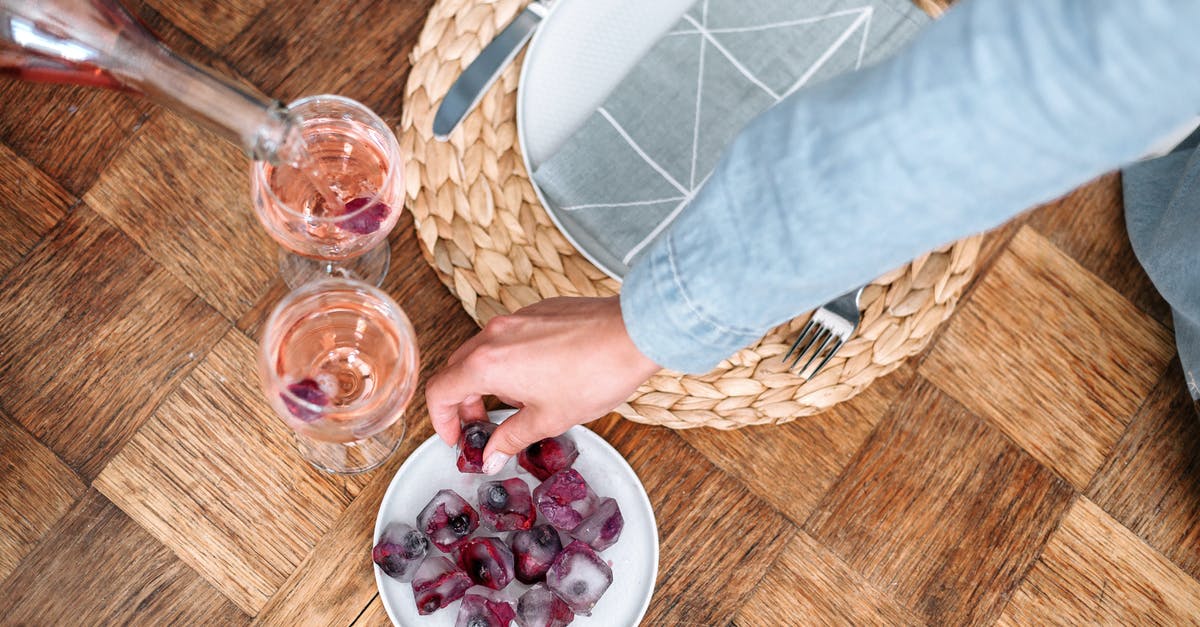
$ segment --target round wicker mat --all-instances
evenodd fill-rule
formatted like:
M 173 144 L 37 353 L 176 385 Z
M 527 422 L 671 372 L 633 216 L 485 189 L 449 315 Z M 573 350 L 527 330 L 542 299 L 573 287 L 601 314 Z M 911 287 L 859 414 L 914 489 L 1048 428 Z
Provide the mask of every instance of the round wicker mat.
M 558 231 L 539 202 L 522 162 L 515 118 L 521 56 L 502 76 L 447 143 L 433 139 L 431 125 L 438 104 L 462 70 L 528 0 L 440 0 L 434 5 L 411 57 L 413 67 L 406 88 L 400 140 L 406 159 L 407 206 L 413 214 L 425 257 L 467 310 L 481 325 L 491 318 L 551 296 L 597 296 L 617 294 L 620 285 L 583 258 Z M 981 238 L 976 236 L 930 253 L 874 281 L 862 294 L 863 317 L 856 334 L 813 380 L 805 380 L 787 372 L 780 361 L 808 317 L 807 313 L 769 332 L 759 343 L 736 353 L 707 375 L 695 376 L 663 371 L 652 378 L 615 411 L 632 420 L 675 428 L 706 426 L 725 429 L 750 425 L 780 423 L 816 413 L 855 396 L 877 378 L 894 370 L 908 357 L 922 350 L 939 324 L 950 315 L 964 286 L 974 274 Z

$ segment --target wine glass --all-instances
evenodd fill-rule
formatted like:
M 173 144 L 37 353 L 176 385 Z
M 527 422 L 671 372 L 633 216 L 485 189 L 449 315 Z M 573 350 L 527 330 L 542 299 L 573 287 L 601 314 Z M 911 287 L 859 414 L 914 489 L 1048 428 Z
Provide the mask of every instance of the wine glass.
M 385 122 L 363 104 L 334 94 L 304 97 L 288 105 L 289 114 L 298 122 L 301 149 L 295 164 L 278 166 L 258 160 L 251 165 L 252 206 L 269 234 L 282 246 L 279 271 L 289 287 L 295 288 L 311 280 L 332 276 L 355 278 L 378 287 L 386 274 L 391 257 L 386 238 L 398 219 L 403 200 L 403 171 L 396 138 Z
M 384 292 L 358 280 L 328 278 L 307 283 L 285 297 L 275 308 L 267 323 L 260 347 L 259 364 L 262 385 L 270 405 L 293 431 L 301 455 L 319 469 L 340 474 L 364 472 L 382 464 L 401 443 L 405 430 L 404 413 L 416 390 L 419 360 L 414 330 L 401 308 Z

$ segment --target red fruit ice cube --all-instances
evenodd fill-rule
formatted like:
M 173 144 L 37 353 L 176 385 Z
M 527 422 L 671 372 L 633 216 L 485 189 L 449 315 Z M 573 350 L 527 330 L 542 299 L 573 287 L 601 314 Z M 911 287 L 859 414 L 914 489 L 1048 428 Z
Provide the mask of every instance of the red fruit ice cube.
M 534 499 L 537 509 L 548 522 L 560 530 L 569 531 L 574 529 L 594 508 L 596 498 L 581 475 L 571 467 L 552 474 L 534 490 Z
M 445 489 L 438 492 L 418 515 L 417 525 L 440 550 L 449 552 L 459 545 L 466 541 L 467 537 L 478 527 L 478 514 L 466 500 L 452 490 Z
M 328 406 L 330 401 L 328 397 L 315 380 L 310 378 L 306 378 L 287 386 L 287 392 L 299 399 L 310 404 L 320 406 Z M 292 415 L 305 422 L 311 422 L 321 417 L 319 412 L 296 402 L 286 394 L 280 394 L 281 399 Z
M 373 560 L 385 574 L 402 582 L 410 582 L 419 566 L 424 559 L 428 549 L 429 542 L 424 534 L 405 523 L 393 522 L 386 527 L 372 551 Z
M 545 586 L 539 585 L 531 588 L 519 598 L 516 615 L 516 622 L 522 627 L 563 627 L 571 623 L 575 616 L 570 607 Z
M 545 480 L 551 475 L 572 465 L 579 454 L 574 441 L 564 435 L 552 438 L 547 438 L 534 443 L 518 454 L 518 462 L 520 466 L 528 471 L 540 480 Z
M 512 603 L 501 593 L 482 587 L 476 586 L 468 591 L 464 597 L 456 620 L 455 627 L 507 627 L 515 617 L 515 613 Z
M 558 532 L 550 525 L 539 525 L 531 529 L 515 532 L 510 539 L 510 545 L 514 553 L 516 578 L 523 583 L 528 584 L 544 581 L 546 573 L 562 548 L 561 540 Z
M 415 601 L 419 614 L 426 615 L 443 608 L 462 597 L 473 584 L 469 576 L 445 557 L 435 556 L 425 560 L 415 574 L 412 584 Z
M 475 583 L 497 590 L 504 588 L 514 578 L 514 560 L 513 553 L 505 543 L 498 538 L 492 537 L 476 537 L 468 540 L 455 550 L 455 556 L 459 567 L 467 573 Z
M 391 207 L 375 198 L 367 197 L 357 197 L 345 203 L 345 217 L 339 224 L 344 229 L 359 234 L 366 235 L 379 230 L 383 221 L 391 214 Z
M 623 517 L 615 500 L 611 498 L 602 498 L 594 511 L 580 522 L 571 533 L 573 537 L 586 543 L 597 551 L 602 551 L 616 543 L 623 528 Z
M 483 474 L 483 451 L 490 437 L 498 425 L 485 420 L 469 422 L 463 425 L 459 443 L 459 452 L 457 460 L 457 466 L 460 472 Z
M 485 523 L 496 531 L 511 531 L 530 528 L 535 520 L 536 516 L 530 491 L 524 480 L 515 477 L 502 481 L 492 481 L 481 484 L 477 493 L 480 513 Z
M 592 609 L 612 583 L 612 570 L 605 561 L 584 542 L 574 541 L 565 547 L 555 560 L 547 574 L 547 587 L 566 603 L 576 614 L 589 615 Z

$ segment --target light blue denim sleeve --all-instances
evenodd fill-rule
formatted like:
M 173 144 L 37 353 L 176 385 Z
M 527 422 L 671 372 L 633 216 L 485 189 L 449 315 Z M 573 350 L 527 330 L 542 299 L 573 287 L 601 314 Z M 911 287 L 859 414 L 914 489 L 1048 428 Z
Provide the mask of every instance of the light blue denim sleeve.
M 994 227 L 1024 209 L 1061 194 L 1103 172 L 1133 160 L 1200 111 L 1200 0 L 963 0 L 888 61 L 797 93 L 751 122 L 730 146 L 706 186 L 626 277 L 621 294 L 622 314 L 633 341 L 656 364 L 687 372 L 704 372 L 772 327 L 940 245 Z

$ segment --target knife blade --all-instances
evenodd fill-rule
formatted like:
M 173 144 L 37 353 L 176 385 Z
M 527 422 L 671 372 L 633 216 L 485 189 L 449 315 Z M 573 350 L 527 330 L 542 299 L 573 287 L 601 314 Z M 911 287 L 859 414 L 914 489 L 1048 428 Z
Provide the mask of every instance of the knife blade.
M 553 0 L 534 0 L 487 45 L 452 85 L 435 115 L 433 130 L 436 139 L 446 141 L 449 135 L 476 105 L 498 77 L 503 69 L 512 61 L 548 13 Z

